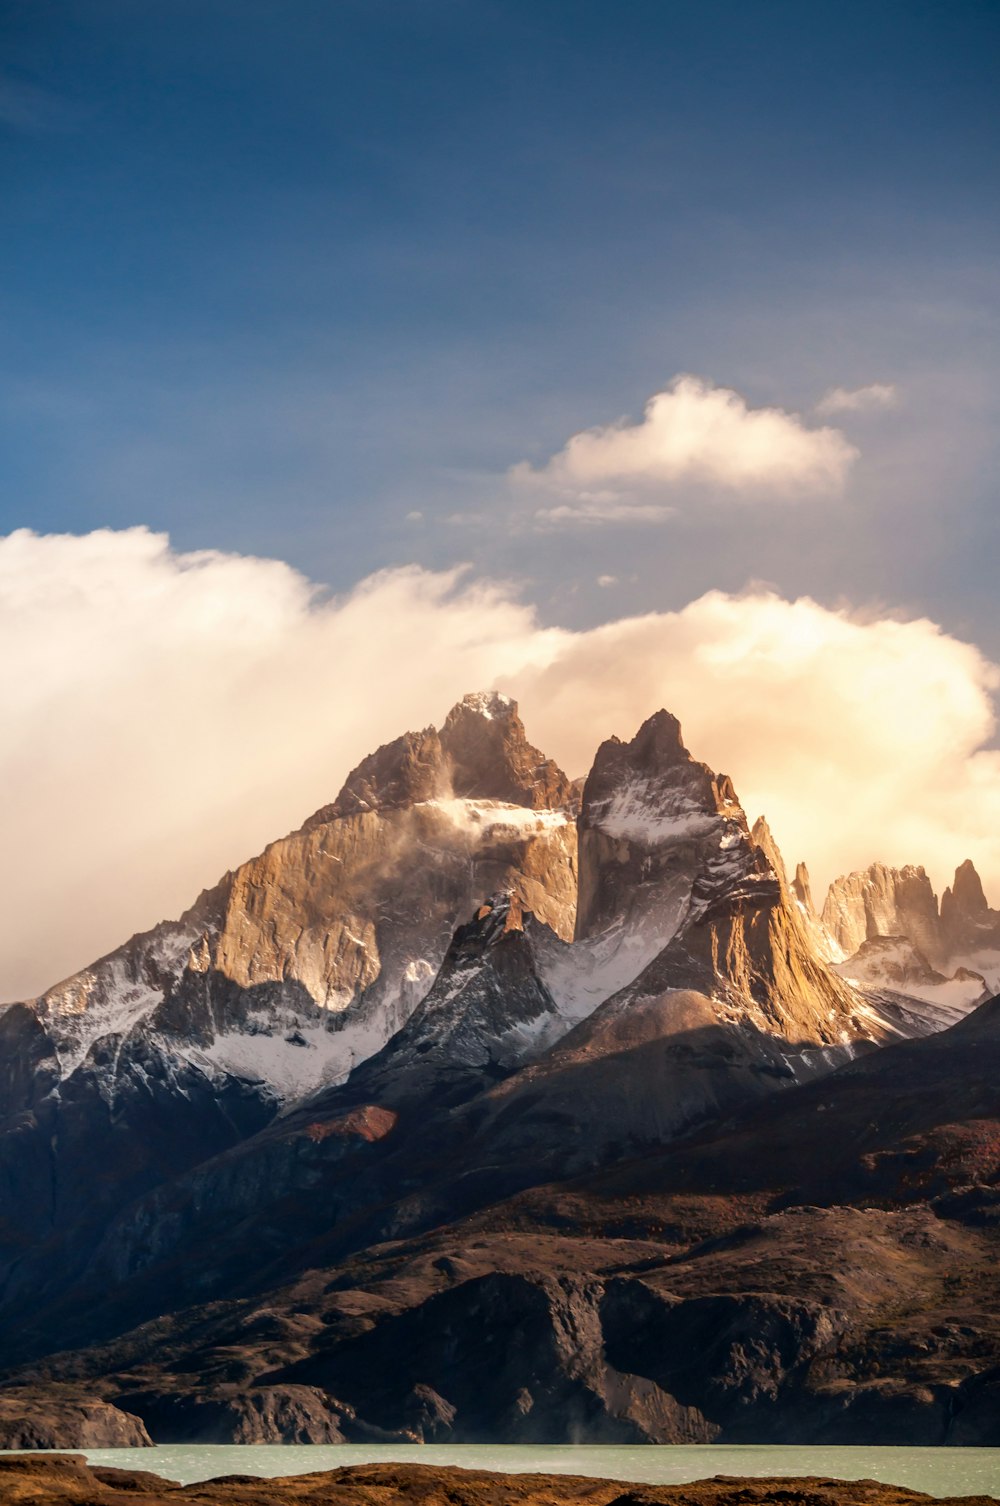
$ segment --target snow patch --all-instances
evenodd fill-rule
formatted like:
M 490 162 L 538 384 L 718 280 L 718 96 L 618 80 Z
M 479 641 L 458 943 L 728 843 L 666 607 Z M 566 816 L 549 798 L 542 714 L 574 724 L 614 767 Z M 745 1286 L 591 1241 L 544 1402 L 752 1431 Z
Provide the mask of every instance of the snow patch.
M 487 720 L 503 719 L 515 704 L 510 697 L 495 691 L 480 692 L 471 693 L 463 697 L 462 706 L 468 708 Z
M 283 1105 L 306 1098 L 323 1087 L 340 1084 L 360 1062 L 375 1054 L 385 1043 L 385 1032 L 376 1021 L 358 1022 L 335 1031 L 322 1024 L 290 1024 L 287 1029 L 273 1033 L 232 1031 L 219 1034 L 208 1048 L 182 1048 L 182 1054 L 195 1064 L 215 1073 L 224 1072 L 247 1081 L 264 1084 Z

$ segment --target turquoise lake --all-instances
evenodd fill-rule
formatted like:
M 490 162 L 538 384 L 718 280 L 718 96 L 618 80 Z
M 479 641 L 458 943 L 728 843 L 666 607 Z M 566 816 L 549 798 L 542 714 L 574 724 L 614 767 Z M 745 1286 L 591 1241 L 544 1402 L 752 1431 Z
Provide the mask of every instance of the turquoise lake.
M 166 1445 L 148 1449 L 86 1450 L 91 1463 L 146 1469 L 184 1484 L 232 1473 L 269 1477 L 304 1473 L 375 1461 L 401 1461 L 510 1472 L 569 1473 L 651 1483 L 683 1483 L 715 1475 L 814 1476 L 853 1479 L 867 1478 L 905 1486 L 937 1496 L 985 1494 L 1000 1497 L 1000 1448 L 824 1447 L 800 1446 L 506 1446 L 302 1445 L 216 1446 Z

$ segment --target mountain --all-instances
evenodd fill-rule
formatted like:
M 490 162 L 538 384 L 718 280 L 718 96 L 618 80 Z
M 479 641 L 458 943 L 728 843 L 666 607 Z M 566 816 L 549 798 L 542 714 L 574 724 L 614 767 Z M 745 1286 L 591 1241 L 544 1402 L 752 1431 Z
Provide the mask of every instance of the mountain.
M 855 872 L 833 881 L 821 912 L 823 924 L 840 948 L 843 957 L 850 957 L 864 941 L 876 936 L 906 936 L 933 966 L 945 960 L 937 901 L 924 868 L 911 865 L 896 870 L 876 861 L 864 872 Z
M 8 1301 L 68 1279 L 84 1264 L 116 1210 L 263 1129 L 281 1109 L 340 1079 L 392 1036 L 426 993 L 447 950 L 457 919 L 477 906 L 484 890 L 501 889 L 521 898 L 568 940 L 573 934 L 576 900 L 576 835 L 571 784 L 528 740 L 513 703 L 500 695 L 477 695 L 454 707 L 441 730 L 405 735 L 368 758 L 349 777 L 335 804 L 206 891 L 180 920 L 159 925 L 37 999 L 0 1014 L 0 1119 L 10 1127 L 0 1138 L 0 1275 Z
M 819 918 L 802 865 L 791 882 L 765 820 L 750 827 L 731 780 L 692 758 L 670 713 L 652 715 L 631 740 L 602 742 L 582 790 L 529 742 L 513 701 L 492 692 L 465 697 L 440 727 L 402 736 L 362 761 L 332 804 L 204 894 L 180 921 L 159 926 L 43 996 L 0 1013 L 0 1315 L 7 1361 L 0 1397 L 52 1418 L 50 1438 L 72 1442 L 79 1425 L 201 1441 L 410 1437 L 523 1441 L 671 1441 L 768 1436 L 872 1438 L 883 1425 L 878 1402 L 844 1410 L 809 1390 L 848 1339 L 908 1398 L 905 1359 L 841 1317 L 868 1269 L 863 1318 L 889 1309 L 894 1264 L 943 1217 L 935 1198 L 961 1194 L 962 1145 L 989 1146 L 975 1116 L 996 1113 L 984 1075 L 997 1054 L 989 1007 L 932 1043 L 886 1044 L 947 1026 L 983 995 L 982 977 L 945 977 L 911 941 L 876 931 L 892 923 L 988 947 L 994 921 L 966 868 L 939 912 L 923 870 L 883 870 L 873 885 L 843 881 Z M 884 1167 L 913 1157 L 899 1126 L 914 1123 L 938 1172 L 907 1201 L 893 1183 L 887 1207 L 910 1210 L 871 1241 L 859 1240 L 854 1186 L 842 1160 L 858 1143 Z M 946 1345 L 958 1386 L 971 1386 L 994 1342 L 986 1284 L 974 1342 Z M 653 1365 L 640 1334 L 662 1322 L 666 1344 L 706 1352 L 697 1385 Z M 989 1243 L 975 1198 L 944 1240 L 950 1256 L 985 1270 Z M 761 1249 L 803 1271 L 809 1299 L 798 1302 L 791 1277 L 757 1285 L 763 1257 L 738 1231 L 764 1219 Z M 809 1243 L 853 1273 L 826 1314 Z M 797 1147 L 808 1157 L 810 1204 L 795 1215 L 801 1190 Z M 732 1320 L 732 1354 L 707 1336 Z M 866 932 L 846 962 L 832 924 L 843 939 Z M 900 1401 L 903 1434 L 924 1414 Z M 958 1140 L 933 1139 L 950 1113 Z M 978 1150 L 980 1182 L 994 1175 Z
M 833 881 L 824 904 L 820 925 L 829 940 L 825 952 L 838 974 L 869 992 L 907 1001 L 906 1017 L 926 1018 L 934 1029 L 954 1021 L 1000 986 L 1000 912 L 990 910 L 978 874 L 968 859 L 957 869 L 953 886 L 945 890 L 939 905 L 924 868 L 910 865 L 898 870 L 879 863 Z
M 940 906 L 940 925 L 943 944 L 949 957 L 968 958 L 972 966 L 978 961 L 994 967 L 1000 964 L 1000 911 L 992 910 L 988 904 L 979 875 L 971 861 L 966 860 L 956 870 L 952 886 L 944 890 Z
M 406 734 L 367 758 L 351 773 L 335 802 L 221 881 L 175 923 L 163 924 L 43 995 L 30 1006 L 47 1029 L 63 1077 L 85 1060 L 94 1041 L 146 1031 L 207 1074 L 254 1081 L 275 1104 L 345 1076 L 355 1063 L 376 1051 L 407 1017 L 433 980 L 459 917 L 493 889 L 508 888 L 564 938 L 573 936 L 576 901 L 576 844 L 572 787 L 559 769 L 528 743 L 514 702 L 495 694 L 470 696 L 452 710 L 441 730 Z

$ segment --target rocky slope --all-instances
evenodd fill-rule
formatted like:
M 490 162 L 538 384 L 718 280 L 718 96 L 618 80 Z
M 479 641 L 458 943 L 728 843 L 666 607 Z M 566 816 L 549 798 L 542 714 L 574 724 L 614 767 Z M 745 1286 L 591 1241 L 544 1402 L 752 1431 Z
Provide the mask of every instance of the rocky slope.
M 1000 1289 L 997 1236 L 1000 1201 L 1000 1002 L 995 999 L 943 1034 L 874 1051 L 822 1079 L 774 1094 L 676 1144 L 624 1159 L 614 1154 L 582 1175 L 504 1193 L 491 1171 L 488 1142 L 474 1180 L 470 1163 L 412 1159 L 426 1218 L 412 1219 L 413 1186 L 402 1177 L 383 1219 L 402 1226 L 337 1256 L 335 1229 L 305 1231 L 303 1258 L 272 1262 L 263 1281 L 230 1280 L 227 1301 L 184 1307 L 81 1352 L 58 1354 L 7 1377 L 2 1395 L 25 1399 L 76 1389 L 140 1418 L 153 1436 L 276 1441 L 291 1418 L 299 1432 L 338 1426 L 345 1436 L 397 1436 L 431 1441 L 960 1443 L 990 1445 L 1000 1429 Z

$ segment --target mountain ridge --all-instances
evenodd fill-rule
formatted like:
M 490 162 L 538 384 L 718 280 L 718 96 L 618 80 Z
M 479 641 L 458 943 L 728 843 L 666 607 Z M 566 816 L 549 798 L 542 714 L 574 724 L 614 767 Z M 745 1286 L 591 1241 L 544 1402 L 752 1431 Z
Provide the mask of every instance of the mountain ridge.
M 962 866 L 939 911 L 922 869 L 850 876 L 818 917 L 803 864 L 790 881 L 766 820 L 749 825 L 731 780 L 693 759 L 670 712 L 653 713 L 630 740 L 605 740 L 581 789 L 530 743 L 511 698 L 488 691 L 465 697 L 442 724 L 388 742 L 349 773 L 336 800 L 205 892 L 179 920 L 153 928 L 43 996 L 0 1012 L 0 1316 L 12 1367 L 0 1382 L 13 1396 L 35 1380 L 143 1418 L 153 1434 L 187 1415 L 254 1432 L 333 1428 L 331 1395 L 357 1435 L 546 1438 L 567 1419 L 595 1440 L 735 1436 L 727 1408 L 683 1395 L 636 1363 L 630 1326 L 648 1320 L 648 1297 L 607 1284 L 608 1233 L 588 1243 L 593 1201 L 573 1205 L 577 1242 L 533 1228 L 510 1269 L 449 1245 L 449 1227 L 506 1228 L 507 1209 L 532 1207 L 546 1187 L 595 1186 L 618 1166 L 668 1166 L 733 1121 L 762 1124 L 870 1064 L 891 1097 L 892 1041 L 920 1037 L 963 1018 L 986 993 L 984 975 L 960 968 L 948 979 L 907 936 L 881 935 L 879 926 L 907 924 L 938 948 L 942 934 L 988 951 L 995 922 L 971 864 Z M 405 1390 L 353 1395 L 338 1371 L 295 1370 L 294 1342 L 281 1362 L 250 1346 L 245 1365 L 202 1357 L 186 1382 L 196 1402 L 185 1412 L 140 1335 L 161 1330 L 178 1366 L 195 1361 L 185 1313 L 219 1312 L 218 1354 L 242 1344 L 224 1313 L 233 1302 L 257 1325 L 275 1290 L 343 1288 L 360 1307 L 341 1335 L 377 1364 L 362 1335 L 378 1323 L 381 1250 L 433 1247 L 474 1286 L 461 1298 L 434 1276 L 400 1329 L 435 1368 L 438 1340 L 455 1322 L 495 1336 L 525 1307 L 540 1350 L 524 1349 L 522 1381 L 544 1352 L 550 1392 L 521 1407 L 517 1384 L 474 1416 L 418 1374 Z M 788 1297 L 736 1306 L 754 1345 L 773 1329 L 802 1365 L 836 1331 Z M 834 1426 L 826 1402 L 801 1409 L 793 1381 L 772 1379 L 800 1429 Z M 809 1136 L 821 1180 L 837 1185 L 831 1149 Z M 660 1258 L 643 1235 L 624 1263 Z M 234 1374 L 257 1399 L 233 1411 Z M 989 1029 L 974 1049 L 991 1062 L 998 1044 Z M 747 1195 L 735 1187 L 717 1196 L 737 1211 Z M 701 1185 L 684 1194 L 708 1211 L 713 1201 Z M 841 944 L 863 926 L 866 935 L 849 957 Z M 286 1336 L 300 1330 L 290 1311 L 277 1325 Z M 956 1084 L 956 1114 L 971 1112 Z M 954 1145 L 981 1143 L 964 1128 Z M 580 1349 L 552 1336 L 577 1332 Z M 758 1406 L 756 1428 L 776 1425 Z

